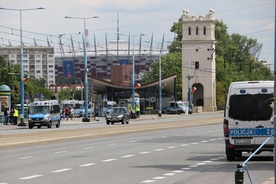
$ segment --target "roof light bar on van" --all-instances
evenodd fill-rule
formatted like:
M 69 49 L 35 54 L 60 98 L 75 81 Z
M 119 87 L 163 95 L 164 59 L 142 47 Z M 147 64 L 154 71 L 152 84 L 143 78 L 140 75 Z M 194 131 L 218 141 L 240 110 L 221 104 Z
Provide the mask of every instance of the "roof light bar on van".
M 263 88 L 262 87 L 261 92 L 266 93 L 268 92 L 268 89 L 267 88 Z
M 240 89 L 240 93 L 246 93 L 246 90 L 244 89 Z

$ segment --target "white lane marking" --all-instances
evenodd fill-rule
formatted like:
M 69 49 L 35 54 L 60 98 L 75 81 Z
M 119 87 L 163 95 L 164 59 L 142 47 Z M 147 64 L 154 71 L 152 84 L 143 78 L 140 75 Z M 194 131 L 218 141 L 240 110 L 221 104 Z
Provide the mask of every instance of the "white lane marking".
M 117 145 L 117 143 L 116 143 L 112 143 L 107 145 L 112 146 Z
M 24 157 L 23 157 L 17 158 L 21 160 L 26 159 L 33 158 L 35 156 L 26 156 Z
M 182 144 L 179 146 L 188 146 L 188 144 Z
M 143 151 L 145 152 L 141 152 L 138 154 L 147 154 L 151 152 L 148 151 Z
M 205 143 L 209 141 L 204 140 L 206 141 L 200 141 L 201 143 Z
M 29 176 L 20 178 L 18 179 L 25 180 L 31 179 L 35 178 L 43 176 L 44 175 L 31 175 L 33 176 Z
M 215 141 L 217 139 L 210 139 L 210 141 Z
M 157 180 L 165 179 L 166 177 L 159 176 L 157 177 L 152 178 L 152 179 Z
M 67 152 L 67 151 L 64 150 L 62 151 L 55 152 L 55 154 L 59 154 Z
M 96 163 L 89 163 L 80 165 L 78 166 L 82 167 L 86 167 L 94 165 L 96 165 Z
M 195 143 L 189 143 L 192 145 L 200 144 L 197 142 L 193 142 Z
M 177 146 L 168 146 L 170 147 L 166 147 L 170 149 L 177 148 Z
M 136 155 L 125 155 L 120 157 L 124 158 L 127 158 L 135 156 Z
M 197 163 L 197 165 L 205 165 L 207 163 Z
M 171 172 L 178 173 L 182 173 L 184 171 L 180 170 L 175 170 Z
M 84 147 L 86 148 L 82 148 L 86 150 L 87 149 L 91 149 L 95 147 Z
M 163 175 L 167 176 L 172 176 L 176 174 L 177 173 L 167 173 Z
M 144 181 L 140 182 L 142 183 L 152 183 L 156 181 L 157 180 L 146 180 Z
M 212 161 L 216 161 L 220 158 L 211 158 L 213 159 L 209 159 Z
M 158 151 L 163 151 L 165 149 L 157 149 L 153 150 L 157 152 Z
M 213 161 L 207 160 L 202 162 L 208 163 L 211 163 Z
M 181 169 L 185 170 L 190 170 L 192 168 L 186 168 L 188 167 L 184 168 Z
M 107 160 L 102 160 L 102 162 L 109 162 L 117 160 L 118 159 L 105 159 Z
M 129 143 L 133 143 L 138 141 L 136 140 L 131 140 L 133 141 L 129 141 Z
M 194 168 L 199 166 L 195 164 L 196 165 L 191 165 L 187 167 L 191 167 Z
M 56 171 L 52 171 L 50 172 L 58 173 L 68 171 L 73 169 L 71 168 L 63 168 L 65 169 L 54 170 Z

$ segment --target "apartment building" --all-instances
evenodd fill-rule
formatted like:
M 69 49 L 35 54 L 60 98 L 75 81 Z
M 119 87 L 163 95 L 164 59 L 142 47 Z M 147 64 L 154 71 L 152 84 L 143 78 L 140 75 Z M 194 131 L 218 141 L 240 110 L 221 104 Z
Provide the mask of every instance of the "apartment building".
M 28 73 L 28 77 L 33 77 L 37 79 L 43 78 L 47 81 L 47 85 L 55 84 L 55 62 L 54 47 L 33 46 L 31 47 L 24 47 L 23 52 L 23 63 L 24 73 Z M 20 64 L 20 46 L 16 47 L 12 46 L 14 47 L 0 47 L 0 55 L 2 55 L 5 59 L 5 60 L 11 64 Z

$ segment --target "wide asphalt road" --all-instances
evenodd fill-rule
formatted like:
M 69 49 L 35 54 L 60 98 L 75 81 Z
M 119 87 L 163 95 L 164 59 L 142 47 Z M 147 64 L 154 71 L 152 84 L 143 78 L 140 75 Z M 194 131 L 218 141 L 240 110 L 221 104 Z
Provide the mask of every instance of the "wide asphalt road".
M 103 123 L 99 123 L 91 128 L 91 125 L 67 125 L 59 129 L 45 129 L 21 130 L 7 130 L 14 133 L 1 135 L 0 154 L 0 183 L 13 184 L 21 183 L 40 184 L 46 183 L 91 184 L 128 184 L 151 183 L 166 184 L 181 183 L 194 184 L 202 183 L 219 184 L 234 184 L 234 173 L 236 165 L 244 161 L 247 157 L 234 162 L 228 162 L 225 157 L 222 127 L 222 114 L 215 115 L 195 115 L 183 117 L 162 118 L 162 122 L 153 120 L 134 121 L 129 125 L 120 125 L 108 126 Z M 262 183 L 273 176 L 273 167 L 272 154 L 268 153 L 255 158 L 248 165 L 254 183 Z M 249 183 L 246 174 L 244 183 Z M 16 131 L 27 131 L 21 134 Z M 176 121 L 182 118 L 186 120 Z

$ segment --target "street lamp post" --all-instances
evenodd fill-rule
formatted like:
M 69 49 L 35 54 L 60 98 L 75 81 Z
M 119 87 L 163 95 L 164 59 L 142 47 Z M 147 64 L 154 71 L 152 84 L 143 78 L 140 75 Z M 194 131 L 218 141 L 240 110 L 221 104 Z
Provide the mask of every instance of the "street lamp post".
M 84 70 L 85 68 L 84 75 L 84 89 L 85 93 L 84 97 L 85 113 L 85 117 L 81 120 L 84 122 L 88 122 L 91 120 L 88 117 L 88 78 L 87 74 L 89 70 L 87 67 L 87 59 L 86 42 L 86 19 L 90 19 L 99 18 L 98 16 L 88 17 L 73 17 L 65 16 L 65 18 L 70 19 L 79 19 L 83 20 L 84 24 L 83 40 L 84 52 Z
M 135 84 L 134 85 L 135 81 L 134 79 L 135 71 L 135 60 L 134 49 L 135 51 L 134 46 L 134 40 L 135 36 L 141 36 L 139 37 L 144 36 L 146 35 L 144 34 L 140 33 L 142 34 L 136 35 L 132 35 L 133 39 L 133 43 L 132 58 L 133 56 L 132 60 L 133 58 L 132 67 L 132 111 L 134 111 L 135 106 L 134 102 Z
M 20 115 L 20 124 L 19 122 L 18 126 L 26 126 L 26 123 L 24 121 L 24 75 L 23 58 L 23 51 L 22 28 L 22 11 L 37 10 L 41 10 L 46 8 L 41 7 L 35 8 L 17 9 L 11 8 L 6 8 L 0 7 L 0 10 L 4 10 L 19 11 L 20 13 L 20 92 L 21 90 L 20 101 L 21 106 Z
M 194 50 L 202 49 L 202 46 L 198 46 L 200 47 L 190 48 L 182 48 L 182 50 L 188 50 L 188 73 L 187 77 L 188 91 L 187 93 L 188 97 L 188 107 L 189 109 L 187 110 L 191 110 L 192 113 L 192 98 L 191 83 L 191 79 L 192 77 L 190 73 L 191 63 L 190 58 L 190 54 L 189 50 L 191 50 L 196 49 Z

